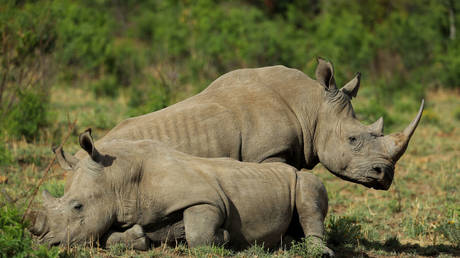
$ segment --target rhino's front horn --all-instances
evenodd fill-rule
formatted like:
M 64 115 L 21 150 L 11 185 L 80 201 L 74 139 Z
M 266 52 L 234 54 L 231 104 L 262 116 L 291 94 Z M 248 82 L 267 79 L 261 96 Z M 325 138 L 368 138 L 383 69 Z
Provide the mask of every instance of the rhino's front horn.
M 40 236 L 46 233 L 47 233 L 48 229 L 47 217 L 46 216 L 43 212 L 37 211 L 30 211 L 26 214 L 25 215 L 25 219 L 29 222 L 27 227 L 31 233 L 37 236 Z
M 404 153 L 408 145 L 410 139 L 419 123 L 421 117 L 423 112 L 424 106 L 424 101 L 423 99 L 417 115 L 413 121 L 405 128 L 403 132 L 393 134 L 383 137 L 386 139 L 385 144 L 388 152 L 391 156 L 395 163 Z

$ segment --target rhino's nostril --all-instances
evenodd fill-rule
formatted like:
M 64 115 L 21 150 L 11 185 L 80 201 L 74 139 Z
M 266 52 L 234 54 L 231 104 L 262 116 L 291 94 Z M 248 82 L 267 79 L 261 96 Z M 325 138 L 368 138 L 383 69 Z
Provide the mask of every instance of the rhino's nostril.
M 374 167 L 373 169 L 376 173 L 380 174 L 384 172 L 384 170 L 380 167 Z

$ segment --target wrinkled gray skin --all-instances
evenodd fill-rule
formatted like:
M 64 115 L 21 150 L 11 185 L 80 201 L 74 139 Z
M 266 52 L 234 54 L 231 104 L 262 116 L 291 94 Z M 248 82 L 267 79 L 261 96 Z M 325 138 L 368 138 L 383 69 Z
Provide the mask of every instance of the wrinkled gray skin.
M 44 192 L 45 209 L 34 214 L 32 232 L 51 245 L 90 243 L 100 239 L 103 246 L 123 242 L 138 249 L 147 249 L 150 242 L 169 242 L 184 238 L 190 247 L 212 244 L 220 245 L 225 244 L 236 249 L 244 248 L 256 243 L 268 248 L 277 246 L 286 237 L 290 227 L 304 230 L 302 235 L 311 236 L 323 250 L 324 254 L 333 256 L 333 252 L 322 243 L 324 232 L 324 221 L 328 206 L 327 194 L 323 185 L 314 175 L 304 171 L 300 172 L 288 165 L 281 163 L 270 163 L 262 164 L 241 162 L 227 158 L 200 158 L 177 151 L 161 143 L 150 140 L 131 141 L 115 140 L 101 143 L 96 150 L 89 129 L 80 135 L 80 144 L 87 156 L 79 160 L 60 149 L 55 150 L 60 166 L 69 166 L 75 170 L 73 180 L 63 197 L 55 198 Z M 124 232 L 111 232 L 112 228 L 129 229 Z
M 303 168 L 312 169 L 319 161 L 334 174 L 346 180 L 377 189 L 387 190 L 392 182 L 395 164 L 404 152 L 421 116 L 423 108 L 423 101 L 416 119 L 402 132 L 383 136 L 383 118 L 370 125 L 364 125 L 357 120 L 350 101 L 357 94 L 360 83 L 360 73 L 339 90 L 336 86 L 332 64 L 319 58 L 315 81 L 302 72 L 282 66 L 236 70 L 220 77 L 199 94 L 162 110 L 123 121 L 97 142 L 96 146 L 114 139 L 136 140 L 147 139 L 158 140 L 180 151 L 200 157 L 229 157 L 237 160 L 251 162 L 281 162 L 289 164 L 299 169 Z M 76 154 L 79 159 L 84 156 L 83 151 Z M 68 186 L 72 180 L 72 173 L 69 174 Z

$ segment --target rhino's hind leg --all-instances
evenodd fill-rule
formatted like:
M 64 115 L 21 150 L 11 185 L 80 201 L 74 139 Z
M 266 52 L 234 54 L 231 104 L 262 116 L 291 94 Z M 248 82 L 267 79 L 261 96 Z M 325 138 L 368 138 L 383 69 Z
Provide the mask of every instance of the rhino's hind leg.
M 326 246 L 323 242 L 325 234 L 324 223 L 328 208 L 328 199 L 326 190 L 322 182 L 314 175 L 305 171 L 297 172 L 296 199 L 295 203 L 299 221 L 304 233 L 304 236 L 309 238 L 312 243 L 322 246 L 324 255 L 333 256 L 334 252 Z
M 128 248 L 132 248 L 136 250 L 148 250 L 150 247 L 150 240 L 146 236 L 141 226 L 137 224 L 123 232 L 109 231 L 101 240 L 102 244 L 105 248 L 109 248 L 114 245 L 119 244 L 125 244 Z
M 193 247 L 205 245 L 225 245 L 229 240 L 229 234 L 227 230 L 221 228 L 224 221 L 224 218 L 219 209 L 210 205 L 204 204 L 190 207 L 185 210 L 183 218 L 184 220 L 185 233 L 188 246 Z

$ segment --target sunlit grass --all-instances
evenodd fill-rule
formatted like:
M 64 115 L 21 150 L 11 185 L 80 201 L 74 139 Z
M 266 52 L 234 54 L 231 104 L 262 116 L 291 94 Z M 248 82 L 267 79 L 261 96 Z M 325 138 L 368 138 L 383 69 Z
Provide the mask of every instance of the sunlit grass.
M 406 153 L 397 164 L 393 186 L 387 191 L 377 191 L 344 181 L 332 175 L 319 165 L 312 171 L 323 180 L 329 195 L 329 210 L 326 226 L 328 233 L 329 246 L 340 256 L 408 256 L 441 255 L 445 257 L 460 255 L 460 195 L 458 190 L 460 183 L 460 107 L 460 94 L 450 91 L 428 92 L 426 97 L 427 109 Z M 127 102 L 122 93 L 115 100 L 102 98 L 94 99 L 92 93 L 80 89 L 66 88 L 55 88 L 51 101 L 57 123 L 44 130 L 42 139 L 31 143 L 21 140 L 6 139 L 8 150 L 13 160 L 7 165 L 1 168 L 1 175 L 7 179 L 0 180 L 0 185 L 19 207 L 24 207 L 26 199 L 43 176 L 44 170 L 53 156 L 51 146 L 59 144 L 68 129 L 69 123 L 77 118 L 77 126 L 65 145 L 66 150 L 72 153 L 79 149 L 76 138 L 78 133 L 88 127 L 94 128 L 96 137 L 100 137 L 112 127 L 126 117 L 128 113 Z M 181 256 L 218 257 L 230 256 L 249 257 L 259 256 L 291 257 L 299 254 L 287 249 L 265 250 L 259 246 L 240 252 L 231 251 L 221 247 L 213 247 L 190 249 L 183 245 L 173 247 L 162 246 L 146 252 L 139 252 L 119 246 L 106 250 L 85 247 L 61 248 L 61 256 L 99 256 L 103 257 L 126 256 L 174 257 Z M 404 128 L 414 117 L 419 103 L 404 100 L 387 111 L 397 123 L 384 130 L 386 134 Z M 49 191 L 55 196 L 62 196 L 65 174 L 55 163 L 41 188 Z M 354 105 L 364 109 L 368 104 L 365 98 L 354 100 Z M 417 107 L 403 111 L 409 104 Z

